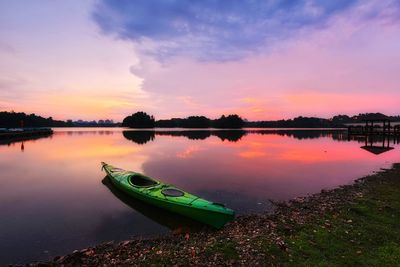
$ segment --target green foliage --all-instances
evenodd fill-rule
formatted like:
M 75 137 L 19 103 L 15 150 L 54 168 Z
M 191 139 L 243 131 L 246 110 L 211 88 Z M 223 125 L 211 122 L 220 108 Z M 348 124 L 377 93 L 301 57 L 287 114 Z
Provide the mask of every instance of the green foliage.
M 285 238 L 285 242 L 288 246 L 288 251 L 282 251 L 268 240 L 261 240 L 260 246 L 268 256 L 266 261 L 271 262 L 271 255 L 278 259 L 278 263 L 288 266 L 400 266 L 400 177 L 393 177 L 388 181 L 374 183 L 370 192 L 352 204 L 341 207 L 338 211 L 327 213 L 325 217 L 301 226 L 299 229 L 295 229 L 294 234 L 289 235 L 281 231 L 279 234 Z

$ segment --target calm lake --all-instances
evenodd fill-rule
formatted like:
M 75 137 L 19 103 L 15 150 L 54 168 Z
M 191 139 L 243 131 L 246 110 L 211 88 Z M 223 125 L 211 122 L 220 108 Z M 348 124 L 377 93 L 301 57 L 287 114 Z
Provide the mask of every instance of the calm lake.
M 108 183 L 100 166 L 101 161 L 126 169 L 138 171 L 210 200 L 223 203 L 240 214 L 252 213 L 271 210 L 270 199 L 280 201 L 351 183 L 355 179 L 383 168 L 400 159 L 399 144 L 392 140 L 375 140 L 374 147 L 368 142 L 366 148 L 364 139 L 348 140 L 345 131 L 331 130 L 300 130 L 194 131 L 183 130 L 137 131 L 109 128 L 81 128 L 77 129 L 56 129 L 51 137 L 9 144 L 0 144 L 0 215 L 0 265 L 11 263 L 24 263 L 67 253 L 110 240 L 123 240 L 140 236 L 149 237 L 171 232 L 186 224 L 185 220 L 125 198 Z M 383 145 L 391 148 L 378 148 Z

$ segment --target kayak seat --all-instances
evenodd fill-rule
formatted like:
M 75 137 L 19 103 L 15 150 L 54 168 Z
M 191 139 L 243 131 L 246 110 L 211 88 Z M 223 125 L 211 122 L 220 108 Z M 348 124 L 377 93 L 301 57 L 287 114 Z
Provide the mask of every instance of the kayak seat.
M 129 179 L 131 184 L 135 186 L 142 187 L 148 187 L 152 186 L 157 185 L 157 182 L 152 180 L 148 179 L 147 178 L 140 175 L 132 175 Z

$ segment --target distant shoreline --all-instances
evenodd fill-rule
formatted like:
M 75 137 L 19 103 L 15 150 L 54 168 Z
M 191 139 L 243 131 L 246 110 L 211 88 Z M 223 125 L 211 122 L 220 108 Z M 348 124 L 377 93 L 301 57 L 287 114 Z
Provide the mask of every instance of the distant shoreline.
M 380 113 L 365 113 L 352 116 L 342 115 L 337 115 L 330 118 L 308 117 L 299 116 L 291 119 L 250 121 L 242 118 L 236 114 L 232 114 L 227 116 L 223 115 L 217 119 L 211 119 L 204 116 L 191 116 L 184 118 L 161 119 L 157 120 L 152 116 L 144 112 L 137 112 L 127 117 L 121 122 L 115 122 L 109 119 L 103 120 L 93 121 L 76 120 L 78 121 L 68 120 L 64 121 L 60 120 L 54 120 L 52 117 L 46 118 L 33 114 L 26 114 L 22 112 L 14 112 L 0 111 L 0 128 L 37 127 L 114 127 L 127 126 L 134 129 L 161 128 L 182 128 L 205 129 L 212 127 L 220 129 L 228 129 L 233 128 L 237 129 L 250 128 L 342 128 L 348 125 L 364 123 L 367 120 L 386 120 L 396 124 L 400 124 L 400 116 L 390 116 Z

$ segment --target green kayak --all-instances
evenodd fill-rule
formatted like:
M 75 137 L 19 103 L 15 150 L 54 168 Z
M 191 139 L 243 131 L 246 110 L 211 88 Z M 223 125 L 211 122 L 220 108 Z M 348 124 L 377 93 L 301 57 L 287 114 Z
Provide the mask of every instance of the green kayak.
M 218 203 L 211 202 L 183 191 L 171 185 L 166 184 L 136 172 L 127 171 L 102 162 L 102 167 L 105 171 L 112 182 L 116 187 L 132 197 L 143 201 L 147 203 L 190 218 L 212 226 L 216 228 L 221 228 L 226 223 L 234 218 L 234 211 Z

